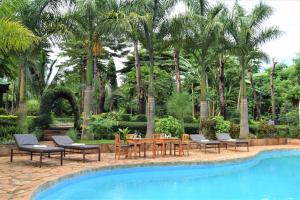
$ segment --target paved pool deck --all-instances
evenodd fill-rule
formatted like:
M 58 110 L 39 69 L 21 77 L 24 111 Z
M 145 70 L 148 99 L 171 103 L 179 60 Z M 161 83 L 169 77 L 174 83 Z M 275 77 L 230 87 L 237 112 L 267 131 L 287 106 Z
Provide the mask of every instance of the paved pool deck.
M 193 162 L 197 163 L 204 162 L 214 162 L 245 158 L 253 156 L 264 150 L 289 149 L 300 149 L 300 145 L 275 145 L 273 146 L 252 146 L 248 153 L 245 148 L 241 147 L 238 151 L 221 149 L 221 153 L 219 154 L 214 152 L 214 150 L 209 150 L 206 154 L 198 149 L 192 149 L 189 156 L 176 157 L 167 155 L 166 157 L 159 156 L 156 158 L 152 158 L 150 151 L 147 158 L 129 159 L 124 159 L 124 155 L 120 160 L 114 160 L 114 154 L 110 153 L 105 153 L 101 154 L 101 161 L 97 161 L 97 155 L 93 154 L 87 155 L 87 163 L 82 163 L 82 154 L 75 154 L 67 155 L 64 161 L 64 166 L 59 166 L 59 156 L 53 156 L 49 159 L 45 157 L 42 168 L 39 168 L 39 156 L 34 156 L 32 161 L 30 160 L 30 156 L 15 156 L 13 164 L 9 162 L 9 157 L 0 157 L 0 200 L 6 200 L 15 199 L 22 200 L 29 199 L 35 190 L 41 185 L 49 181 L 53 181 L 63 176 L 68 175 L 86 170 L 91 170 L 99 168 L 103 168 L 119 166 L 152 164 L 185 163 Z

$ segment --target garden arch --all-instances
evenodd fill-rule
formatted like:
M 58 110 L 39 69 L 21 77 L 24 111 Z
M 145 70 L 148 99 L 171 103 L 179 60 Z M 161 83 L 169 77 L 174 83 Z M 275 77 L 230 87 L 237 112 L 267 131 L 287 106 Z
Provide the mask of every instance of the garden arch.
M 51 114 L 51 109 L 53 104 L 57 99 L 62 98 L 68 100 L 72 108 L 72 111 L 74 115 L 74 128 L 79 129 L 80 127 L 80 118 L 79 109 L 77 104 L 76 99 L 72 91 L 69 89 L 61 87 L 56 88 L 48 90 L 43 96 L 42 95 L 40 110 L 40 114 L 38 120 L 38 125 L 42 128 L 47 128 L 52 123 Z

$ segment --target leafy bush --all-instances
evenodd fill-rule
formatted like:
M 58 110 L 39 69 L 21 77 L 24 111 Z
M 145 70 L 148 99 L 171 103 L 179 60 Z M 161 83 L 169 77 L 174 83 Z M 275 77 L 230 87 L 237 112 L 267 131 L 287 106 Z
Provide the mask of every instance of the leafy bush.
M 0 127 L 3 126 L 16 126 L 17 116 L 11 115 L 0 115 Z
M 240 126 L 239 125 L 234 123 L 230 123 L 230 127 L 229 132 L 231 137 L 234 138 L 239 138 L 240 130 Z
M 155 121 L 155 132 L 161 133 L 165 133 L 172 134 L 172 136 L 180 137 L 183 132 L 182 122 L 181 124 L 180 121 L 171 116 L 170 116 L 166 118 L 162 118 Z
M 206 120 L 202 120 L 200 124 L 200 129 L 202 133 L 203 134 L 209 139 L 216 139 L 216 121 L 213 119 L 210 119 Z
M 297 126 L 293 126 L 289 127 L 289 132 L 288 137 L 293 138 L 300 138 L 300 126 L 299 125 Z
M 185 123 L 184 125 L 184 129 L 185 133 L 190 134 L 195 134 L 199 133 L 199 123 Z
M 116 131 L 116 129 L 117 121 L 112 119 L 107 118 L 103 118 L 102 116 L 95 117 L 94 115 L 93 119 L 94 120 L 90 122 L 88 127 L 88 131 L 94 135 L 95 139 L 112 139 L 114 138 L 114 134 Z
M 230 129 L 230 121 L 225 121 L 223 117 L 221 116 L 216 116 L 212 119 L 216 122 L 216 129 L 217 133 L 228 133 Z
M 249 129 L 250 133 L 254 134 L 255 135 L 259 134 L 258 133 L 258 128 L 259 124 L 257 125 L 249 125 Z
M 298 125 L 299 121 L 299 116 L 298 109 L 295 108 L 291 103 L 287 102 L 282 105 L 280 114 L 279 119 L 279 120 L 281 124 L 294 125 Z
M 167 113 L 171 115 L 182 121 L 184 120 L 184 117 L 190 116 L 192 109 L 191 105 L 190 96 L 187 92 L 183 92 L 179 93 L 176 93 L 171 96 L 167 104 Z
M 277 131 L 275 125 L 270 125 L 265 121 L 261 121 L 258 127 L 257 136 L 259 138 L 275 137 L 279 136 L 277 134 Z
M 78 135 L 79 135 L 77 130 L 73 128 L 69 129 L 66 133 L 66 135 L 70 137 L 72 140 L 76 142 L 78 139 Z
M 120 134 L 121 139 L 125 141 L 127 136 L 130 132 L 131 131 L 127 128 L 129 127 L 121 129 L 119 127 L 118 131 Z
M 4 108 L 0 108 L 0 115 L 7 115 L 8 113 L 6 109 Z
M 185 123 L 193 123 L 194 121 L 193 117 L 189 115 L 190 116 L 185 116 L 184 119 L 183 119 Z
M 13 139 L 13 134 L 21 133 L 21 131 L 18 127 L 14 126 L 8 126 L 4 127 L 0 126 L 0 141 L 7 141 L 5 142 L 8 143 L 8 141 L 12 141 Z M 0 142 L 2 143 L 4 142 Z
M 121 114 L 120 116 L 120 120 L 123 121 L 131 121 L 131 115 L 129 114 Z
M 43 130 L 37 127 L 36 127 L 33 132 L 30 132 L 35 135 L 36 135 L 37 139 L 40 140 L 43 136 Z
M 27 103 L 27 115 L 33 116 L 37 116 L 39 112 L 39 109 L 40 105 L 38 100 L 32 99 L 33 100 L 28 100 Z
M 141 114 L 139 115 L 135 115 L 137 116 L 133 117 L 133 121 L 140 122 L 146 122 L 147 120 L 147 119 L 146 115 Z

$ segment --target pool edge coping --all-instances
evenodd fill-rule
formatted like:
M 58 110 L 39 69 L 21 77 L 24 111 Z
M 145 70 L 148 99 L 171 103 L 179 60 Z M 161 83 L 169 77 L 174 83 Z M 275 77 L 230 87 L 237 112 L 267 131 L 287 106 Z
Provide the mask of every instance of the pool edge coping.
M 182 165 L 205 164 L 212 164 L 233 163 L 246 161 L 258 156 L 263 153 L 267 152 L 278 151 L 285 151 L 300 150 L 300 148 L 295 147 L 293 148 L 282 148 L 284 149 L 276 148 L 270 149 L 260 150 L 252 155 L 249 155 L 244 157 L 234 158 L 230 158 L 222 160 L 199 161 L 187 161 L 181 162 L 183 161 L 163 162 L 151 162 L 147 163 L 131 164 L 117 164 L 109 166 L 95 167 L 88 169 L 83 169 L 79 171 L 66 174 L 52 180 L 45 181 L 45 182 L 35 187 L 29 194 L 29 199 L 32 200 L 39 193 L 44 191 L 48 188 L 54 185 L 62 182 L 65 180 L 70 179 L 74 177 L 90 173 L 102 170 L 110 170 L 128 168 L 140 167 L 155 166 L 177 166 Z

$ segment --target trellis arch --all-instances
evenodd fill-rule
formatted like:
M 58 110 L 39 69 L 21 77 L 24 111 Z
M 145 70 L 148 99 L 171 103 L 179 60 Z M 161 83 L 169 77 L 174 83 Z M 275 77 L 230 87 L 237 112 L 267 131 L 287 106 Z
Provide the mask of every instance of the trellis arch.
M 52 123 L 51 114 L 51 109 L 53 104 L 57 99 L 62 98 L 68 100 L 72 108 L 72 111 L 74 115 L 74 128 L 79 129 L 80 125 L 80 118 L 79 109 L 77 104 L 76 99 L 72 91 L 69 89 L 63 87 L 59 87 L 57 88 L 51 89 L 46 92 L 42 97 L 41 101 L 40 112 L 38 120 L 38 125 L 42 128 L 47 128 Z

